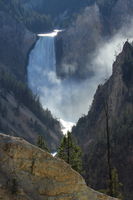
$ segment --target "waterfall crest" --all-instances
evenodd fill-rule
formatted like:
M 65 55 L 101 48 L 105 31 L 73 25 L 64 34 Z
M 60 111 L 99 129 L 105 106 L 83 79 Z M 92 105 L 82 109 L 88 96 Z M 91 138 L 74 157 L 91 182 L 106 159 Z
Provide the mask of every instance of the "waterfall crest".
M 92 97 L 93 93 L 89 92 L 88 83 L 86 80 L 81 82 L 74 80 L 70 77 L 68 77 L 64 80 L 58 79 L 56 75 L 56 67 L 55 44 L 55 38 L 56 34 L 54 33 L 49 34 L 40 34 L 37 42 L 34 48 L 31 52 L 29 57 L 28 72 L 28 82 L 29 86 L 34 93 L 39 95 L 42 104 L 45 110 L 47 108 L 58 118 L 60 118 L 66 121 L 72 122 L 76 122 L 82 114 L 87 112 L 88 105 L 88 101 L 90 94 Z
M 45 35 L 40 35 L 40 36 L 34 48 L 31 52 L 29 57 L 28 72 L 28 82 L 29 86 L 33 92 L 34 93 L 39 95 L 42 104 L 45 109 L 47 108 L 52 111 L 52 113 L 58 117 L 60 116 L 58 112 L 58 108 L 60 107 L 61 101 L 61 86 L 60 82 L 62 82 L 57 78 L 56 73 L 56 66 L 55 45 L 55 36 L 57 35 L 53 34 L 49 35 Z
M 54 79 L 56 76 L 55 71 L 56 73 L 56 67 L 55 50 L 54 41 L 54 37 L 50 37 L 46 36 L 48 37 L 40 37 L 31 53 L 29 58 L 28 73 L 28 81 L 29 85 L 33 92 L 37 93 L 41 96 L 42 92 L 44 86 L 49 84 L 49 86 L 57 82 L 56 78 L 54 81 Z
M 84 114 L 87 114 L 88 111 L 93 99 L 94 94 L 98 85 L 104 82 L 107 77 L 111 75 L 112 65 L 113 61 L 115 57 L 115 50 L 119 49 L 119 43 L 121 47 L 122 47 L 125 40 L 125 36 L 116 35 L 109 41 L 103 45 L 95 53 L 94 51 L 93 60 L 88 62 L 88 63 L 94 71 L 94 75 L 90 78 L 82 80 L 77 79 L 73 79 L 70 75 L 64 80 L 58 79 L 56 75 L 56 64 L 55 47 L 54 40 L 57 34 L 58 30 L 52 33 L 44 34 L 39 34 L 39 39 L 36 44 L 33 50 L 31 51 L 29 59 L 28 72 L 28 80 L 29 86 L 33 92 L 39 94 L 41 102 L 44 108 L 48 108 L 57 118 L 60 118 L 66 121 L 75 122 Z M 73 70 L 73 66 L 65 63 L 63 63 L 66 70 L 69 69 Z M 130 38 L 132 41 L 132 34 Z

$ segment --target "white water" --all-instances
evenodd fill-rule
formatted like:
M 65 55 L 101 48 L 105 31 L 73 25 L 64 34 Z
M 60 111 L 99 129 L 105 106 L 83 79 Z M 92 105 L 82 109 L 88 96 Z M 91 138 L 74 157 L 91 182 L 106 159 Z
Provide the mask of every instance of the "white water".
M 28 70 L 28 77 L 29 85 L 33 92 L 39 94 L 41 98 L 41 100 L 45 108 L 49 108 L 56 116 L 56 106 L 61 106 L 61 95 L 62 89 L 65 90 L 61 86 L 61 82 L 56 76 L 56 63 L 55 54 L 54 37 L 58 34 L 59 30 L 57 30 L 53 32 L 48 34 L 39 34 L 40 37 L 36 44 L 35 48 L 32 51 L 30 55 Z M 60 121 L 62 127 L 62 131 L 64 135 L 68 132 L 66 131 L 71 131 L 72 127 L 74 123 L 62 120 L 61 118 Z M 58 97 L 58 100 L 57 104 L 59 104 L 55 106 L 55 99 L 57 99 Z M 56 95 L 58 90 L 58 96 Z M 54 104 L 55 108 L 52 105 Z
M 117 54 L 121 51 L 123 43 L 126 41 L 126 38 L 130 38 L 119 34 L 115 35 L 110 41 L 101 45 L 102 47 L 95 52 L 93 62 L 92 60 L 91 66 L 94 70 L 95 73 L 94 76 L 83 81 L 78 82 L 69 78 L 65 80 L 61 80 L 57 78 L 56 73 L 56 68 L 55 47 L 54 40 L 59 31 L 57 30 L 53 32 L 48 34 L 39 34 L 39 39 L 36 44 L 33 50 L 31 51 L 29 59 L 28 72 L 28 79 L 29 85 L 33 92 L 39 94 L 41 102 L 44 108 L 48 108 L 52 113 L 56 117 L 63 120 L 62 124 L 65 128 L 63 130 L 64 134 L 69 130 L 71 126 L 71 122 L 76 122 L 83 114 L 87 114 L 93 98 L 93 96 L 98 85 L 111 75 L 112 69 L 112 64 L 115 59 L 116 50 Z
M 61 127 L 61 128 L 63 135 L 66 135 L 69 130 L 71 132 L 73 126 L 77 124 L 71 122 L 65 121 L 62 119 L 60 119 Z M 54 152 L 50 154 L 53 156 L 54 158 L 57 154 L 57 152 Z
M 38 34 L 39 37 L 53 37 L 57 36 L 59 32 L 62 32 L 62 30 L 55 29 L 54 31 L 50 33 Z
M 33 92 L 39 95 L 42 104 L 44 108 L 48 108 L 52 113 L 56 117 L 64 120 L 70 122 L 76 122 L 80 116 L 88 110 L 89 104 L 88 102 L 89 96 L 93 96 L 94 91 L 95 91 L 95 87 L 93 87 L 93 83 L 90 88 L 86 80 L 81 83 L 76 82 L 68 77 L 66 80 L 61 80 L 57 78 L 56 73 L 56 66 L 55 51 L 54 40 L 57 33 L 51 33 L 49 34 L 41 34 L 34 48 L 30 53 L 28 69 L 28 80 L 29 86 Z M 94 90 L 92 93 L 92 88 L 94 88 Z M 85 91 L 87 87 L 87 92 Z
M 54 91 L 57 91 L 58 89 L 58 93 L 60 93 L 58 85 L 59 85 L 60 82 L 61 81 L 56 78 L 56 65 L 55 54 L 54 37 L 57 33 L 54 32 L 49 35 L 40 35 L 44 37 L 40 37 L 31 53 L 29 58 L 28 73 L 28 80 L 29 86 L 32 90 L 32 91 L 40 96 L 42 104 L 43 104 L 44 108 L 49 108 L 55 115 L 56 104 L 54 108 L 53 106 L 53 103 L 55 99 L 55 95 Z M 56 98 L 57 100 L 57 95 Z
M 55 64 L 56 66 L 55 59 L 54 41 L 53 37 L 48 37 L 48 36 L 46 37 L 41 37 L 37 42 L 35 47 L 32 51 L 30 55 L 29 61 L 28 72 L 28 79 L 29 85 L 32 90 L 40 95 L 42 95 L 46 92 L 44 89 L 45 85 L 46 85 L 49 83 L 51 85 L 55 83 L 54 78 L 56 76 L 55 71 Z
M 29 86 L 32 90 L 32 91 L 40 96 L 40 98 L 41 102 L 44 107 L 49 109 L 55 117 L 63 119 L 63 120 L 68 122 L 70 127 L 70 123 L 74 121 L 74 122 L 85 112 L 86 108 L 84 101 L 79 101 L 80 96 L 82 96 L 86 95 L 86 91 L 80 90 L 81 85 L 84 87 L 82 84 L 79 84 L 79 87 L 77 87 L 78 83 L 75 83 L 75 81 L 69 78 L 65 80 L 61 80 L 57 78 L 56 73 L 56 67 L 55 48 L 54 41 L 58 31 L 48 34 L 39 34 L 39 38 L 33 50 L 31 51 L 29 59 L 28 72 L 28 80 Z M 66 132 L 68 125 L 67 125 L 64 131 L 65 132 Z M 70 130 L 70 128 L 67 129 Z M 89 97 L 89 92 L 88 95 Z M 82 106 L 80 105 L 83 104 Z M 85 110 L 84 108 L 85 105 Z
M 65 121 L 62 119 L 60 119 L 60 122 L 62 126 L 61 128 L 62 128 L 63 135 L 66 135 L 69 130 L 71 132 L 73 126 L 77 124 L 71 122 Z

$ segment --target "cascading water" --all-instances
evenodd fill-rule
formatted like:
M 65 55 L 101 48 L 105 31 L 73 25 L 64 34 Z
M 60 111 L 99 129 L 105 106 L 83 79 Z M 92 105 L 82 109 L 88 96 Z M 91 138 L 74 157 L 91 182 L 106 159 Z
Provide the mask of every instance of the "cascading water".
M 33 50 L 31 51 L 29 59 L 28 72 L 28 80 L 29 86 L 36 95 L 37 93 L 40 97 L 41 102 L 45 109 L 46 108 L 47 108 L 52 111 L 53 114 L 59 117 L 58 108 L 59 106 L 60 108 L 61 100 L 61 88 L 60 81 L 56 76 L 56 66 L 55 49 L 54 40 L 56 35 L 56 31 L 55 33 L 38 35 L 40 36 Z
M 47 108 L 52 111 L 52 115 L 53 114 L 57 117 L 62 119 L 66 121 L 72 121 L 74 122 L 78 119 L 75 119 L 75 113 L 77 114 L 80 110 L 81 106 L 79 106 L 78 96 L 79 90 L 77 90 L 77 84 L 73 83 L 75 82 L 69 78 L 65 80 L 61 80 L 57 78 L 56 73 L 56 67 L 55 46 L 54 41 L 57 34 L 57 32 L 54 32 L 50 34 L 40 34 L 37 42 L 33 50 L 31 51 L 29 59 L 28 70 L 28 80 L 29 86 L 36 95 L 37 93 L 40 97 L 41 102 L 45 109 L 46 108 Z M 81 91 L 79 95 L 83 95 Z M 70 128 L 70 123 L 68 125 Z
M 66 81 L 62 81 L 56 77 L 56 64 L 55 49 L 55 45 L 54 41 L 57 34 L 57 32 L 54 32 L 50 34 L 39 34 L 39 38 L 33 50 L 31 51 L 29 59 L 28 70 L 28 80 L 29 86 L 32 90 L 32 91 L 40 96 L 41 103 L 43 104 L 44 108 L 47 108 L 52 111 L 52 112 L 56 117 L 61 118 L 65 118 L 62 113 L 63 113 L 65 109 L 61 107 L 64 104 L 71 104 L 71 97 L 70 92 L 71 94 L 70 88 L 68 88 L 68 84 L 66 84 Z M 65 96 L 65 91 L 67 95 L 69 92 L 69 98 Z
M 84 80 L 74 80 L 69 76 L 64 80 L 58 79 L 56 75 L 56 65 L 55 48 L 54 39 L 58 32 L 54 32 L 50 34 L 40 34 L 37 42 L 34 48 L 30 53 L 28 69 L 28 78 L 29 86 L 35 94 L 37 93 L 40 97 L 41 102 L 44 108 L 48 108 L 56 117 L 70 122 L 76 122 L 82 114 L 86 114 L 92 101 L 97 85 L 104 81 L 108 70 L 109 72 L 108 77 L 111 73 L 112 65 L 114 58 L 114 53 L 119 43 L 122 44 L 125 38 L 120 39 L 116 37 L 109 43 L 104 45 L 97 53 L 94 60 L 92 61 L 91 65 L 94 69 L 94 76 Z M 68 66 L 68 70 L 69 68 L 72 66 Z M 71 127 L 70 123 L 68 126 Z
M 30 55 L 29 61 L 28 72 L 28 79 L 29 85 L 33 92 L 38 94 L 42 97 L 43 96 L 48 96 L 48 92 L 52 93 L 50 92 L 50 88 L 56 87 L 56 86 L 59 82 L 56 77 L 56 63 L 55 54 L 54 37 L 50 36 L 44 36 L 40 37 Z M 48 102 L 51 99 L 47 99 Z M 47 107 L 47 103 L 45 101 L 46 105 Z M 46 89 L 49 88 L 49 91 Z
M 76 81 L 69 77 L 64 80 L 58 79 L 56 75 L 56 65 L 55 48 L 54 39 L 58 32 L 54 32 L 50 34 L 40 34 L 37 42 L 34 48 L 30 54 L 28 68 L 28 80 L 29 86 L 35 94 L 39 94 L 41 102 L 44 108 L 48 108 L 56 117 L 64 120 L 70 122 L 76 122 L 80 116 L 88 111 L 89 103 L 90 105 L 95 90 L 97 85 L 98 84 L 94 84 L 95 80 L 94 78 L 91 84 L 88 80 L 80 81 Z M 68 130 L 72 124 L 68 123 Z

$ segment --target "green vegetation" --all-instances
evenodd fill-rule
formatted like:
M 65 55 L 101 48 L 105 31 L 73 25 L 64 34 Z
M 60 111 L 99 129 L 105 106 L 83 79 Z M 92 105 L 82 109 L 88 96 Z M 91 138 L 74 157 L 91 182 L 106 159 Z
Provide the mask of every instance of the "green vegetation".
M 118 175 L 118 172 L 116 168 L 112 169 L 112 196 L 115 197 L 122 199 L 122 192 L 121 194 L 122 183 L 120 183 Z
M 42 149 L 48 152 L 49 152 L 49 150 L 45 141 L 44 137 L 41 135 L 39 135 L 37 141 L 37 146 Z
M 70 0 L 72 1 L 64 0 L 42 0 L 44 1 L 36 0 L 30 0 L 27 2 L 22 3 L 23 5 L 23 7 L 28 7 L 30 5 L 33 7 L 31 8 L 41 13 L 48 14 L 49 14 L 54 17 L 58 17 L 61 13 L 62 14 L 67 10 L 68 13 L 69 11 L 69 15 L 72 13 L 76 12 L 83 7 L 95 1 L 91 0 Z
M 11 91 L 17 100 L 19 105 L 23 106 L 23 105 L 29 108 L 40 120 L 43 123 L 48 127 L 53 130 L 55 131 L 53 132 L 59 131 L 58 128 L 60 126 L 59 122 L 55 119 L 53 117 L 51 113 L 48 109 L 44 110 L 39 100 L 39 98 L 38 96 L 33 94 L 31 90 L 25 84 L 20 81 L 17 81 L 14 76 L 7 72 L 6 72 L 2 69 L 0 69 L 0 84 L 1 88 L 4 92 L 5 93 L 11 93 Z M 7 112 L 5 107 L 3 113 L 5 115 L 7 115 Z M 19 106 L 16 109 L 17 113 L 15 114 L 19 114 Z M 2 95 L 2 92 L 1 93 Z
M 24 23 L 27 28 L 32 32 L 37 33 L 49 31 L 53 28 L 51 19 L 49 15 L 46 15 L 42 13 L 40 13 L 32 9 L 25 9 L 25 8 L 20 0 L 10 0 L 12 1 L 4 0 L 0 0 L 0 10 L 5 10 L 3 11 L 7 12 L 14 18 L 18 21 Z
M 122 200 L 123 198 L 122 192 L 122 188 L 123 184 L 121 183 L 120 183 L 118 175 L 118 172 L 116 168 L 113 168 L 112 171 L 112 184 L 111 182 L 112 188 L 112 192 L 111 196 L 117 198 L 121 199 Z M 108 189 L 102 189 L 98 191 L 106 194 L 109 195 L 110 195 L 110 188 L 106 188 Z
M 122 199 L 125 195 L 124 192 L 127 191 L 131 191 L 132 189 L 132 179 L 128 179 L 128 185 L 125 184 L 125 176 L 128 177 L 132 176 L 131 169 L 131 162 L 132 156 L 131 149 L 132 151 L 133 131 L 133 118 L 132 109 L 128 108 L 127 109 L 123 107 L 123 110 L 125 110 L 117 120 L 115 118 L 113 124 L 114 124 L 113 128 L 111 130 L 110 140 L 111 148 L 111 158 L 112 184 L 111 182 L 112 188 L 112 196 Z M 106 137 L 104 138 L 100 137 L 99 141 L 94 140 L 89 146 L 88 153 L 84 156 L 83 167 L 84 171 L 85 169 L 85 178 L 88 184 L 89 185 L 95 189 L 105 193 L 109 195 L 109 178 L 108 174 L 107 153 L 107 146 Z M 128 195 L 129 199 L 133 197 L 130 193 L 126 195 Z M 125 173 L 126 170 L 126 175 Z
M 82 164 L 81 157 L 82 155 L 80 147 L 77 145 L 73 138 L 71 133 L 69 131 L 66 136 L 64 136 L 61 142 L 60 146 L 58 150 L 57 156 L 62 159 L 66 161 L 67 163 L 71 165 L 72 168 L 80 173 L 81 173 L 82 169 Z
M 32 12 L 24 13 L 23 16 L 22 20 L 23 22 L 29 30 L 35 33 L 45 32 L 50 31 L 53 29 L 52 22 L 51 18 L 49 16 L 42 14 L 40 14 L 34 11 L 30 11 Z
M 86 6 L 92 4 L 94 0 L 82 0 L 84 1 L 78 0 L 70 0 L 72 1 L 64 0 L 46 0 L 42 1 L 36 0 L 23 1 L 19 0 L 0 0 L 0 9 L 3 9 L 11 15 L 17 20 L 23 22 L 29 30 L 36 33 L 41 32 L 49 31 L 53 29 L 53 24 L 58 26 L 65 27 L 69 25 L 76 14 Z

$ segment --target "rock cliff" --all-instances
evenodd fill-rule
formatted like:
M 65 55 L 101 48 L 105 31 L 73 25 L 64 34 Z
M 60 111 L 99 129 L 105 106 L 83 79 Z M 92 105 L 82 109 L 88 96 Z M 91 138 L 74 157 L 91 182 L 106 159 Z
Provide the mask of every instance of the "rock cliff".
M 131 167 L 133 164 L 132 156 L 133 132 L 133 46 L 127 42 L 124 45 L 123 50 L 120 54 L 116 59 L 113 66 L 113 73 L 109 80 L 106 81 L 105 84 L 99 86 L 97 90 L 90 110 L 86 116 L 79 119 L 77 126 L 73 128 L 73 132 L 79 143 L 85 151 L 85 158 L 86 178 L 87 182 L 96 189 L 100 189 L 106 188 L 106 182 L 101 178 L 106 176 L 106 180 L 108 179 L 107 174 L 107 165 L 106 158 L 107 146 L 106 131 L 107 121 L 108 119 L 110 137 L 111 151 L 111 157 L 112 167 L 118 168 L 120 180 L 123 184 L 123 191 L 126 199 L 132 199 L 133 197 L 132 189 L 133 181 L 133 174 L 131 171 Z M 103 180 L 100 185 L 98 180 Z M 126 177 L 130 176 L 130 180 Z
M 80 118 L 76 128 L 73 129 L 77 139 L 80 134 L 85 134 L 83 138 L 82 138 L 85 143 L 84 144 L 88 142 L 89 144 L 89 139 L 97 137 L 98 132 L 99 136 L 104 132 L 105 128 L 105 115 L 104 111 L 105 103 L 107 103 L 109 108 L 108 109 L 109 114 L 110 126 L 112 126 L 114 122 L 118 119 L 125 116 L 123 112 L 127 112 L 130 116 L 133 110 L 133 46 L 127 42 L 124 45 L 123 50 L 116 59 L 116 60 L 113 65 L 113 73 L 109 80 L 106 80 L 105 84 L 101 85 L 98 86 L 96 93 L 95 93 L 93 102 L 90 111 L 89 111 L 87 116 Z M 81 132 L 80 129 L 81 128 L 84 123 L 84 131 Z M 88 140 L 86 140 L 86 137 L 88 137 Z M 80 138 L 79 141 L 81 141 Z
M 30 50 L 34 44 L 36 40 L 36 36 L 32 33 L 28 31 L 22 23 L 18 21 L 7 13 L 8 12 L 2 11 L 0 9 L 0 67 L 3 67 L 10 71 L 13 74 L 20 80 L 26 82 L 27 80 L 27 69 L 28 55 Z
M 44 111 L 45 115 L 45 118 L 43 117 L 45 120 L 42 121 L 29 107 L 22 104 L 19 105 L 17 100 L 12 92 L 10 90 L 10 93 L 6 93 L 2 90 L 0 88 L 0 131 L 1 131 L 6 134 L 11 134 L 9 135 L 21 137 L 25 139 L 33 144 L 37 144 L 38 138 L 40 134 L 43 136 L 50 151 L 53 152 L 57 151 L 62 135 L 61 128 L 59 122 L 53 118 L 49 111 Z M 39 109 L 38 112 L 39 114 Z
M 66 76 L 71 75 L 79 79 L 84 79 L 89 77 L 93 77 L 95 72 L 92 65 L 95 54 L 99 48 L 103 45 L 102 42 L 107 42 L 109 38 L 110 38 L 120 31 L 124 35 L 126 35 L 125 38 L 128 38 L 126 30 L 127 30 L 126 26 L 130 28 L 131 27 L 130 23 L 132 16 L 133 11 L 132 0 L 127 0 L 125 3 L 125 0 L 109 0 L 111 1 L 103 0 L 104 1 L 98 0 L 94 0 L 92 4 L 89 4 L 81 11 L 75 14 L 73 21 L 69 25 L 57 38 L 56 44 L 57 58 L 57 71 L 58 75 L 62 77 Z
M 93 75 L 93 70 L 88 64 L 88 60 L 89 62 L 92 58 L 92 54 L 100 42 L 101 40 L 102 25 L 101 27 L 99 8 L 95 4 L 94 6 L 86 7 L 83 12 L 78 14 L 76 19 L 75 20 L 67 29 L 58 35 L 56 42 L 56 46 L 57 66 L 57 74 L 62 77 L 65 76 L 70 75 L 75 76 L 80 79 L 87 78 Z
M 62 136 L 60 127 L 59 122 L 56 123 L 51 114 L 49 116 L 49 111 L 44 111 L 46 117 L 43 117 L 43 122 L 39 119 L 40 115 L 39 111 L 33 112 L 29 105 L 31 106 L 32 102 L 28 105 L 24 106 L 24 102 L 22 102 L 22 98 L 26 103 L 26 93 L 19 99 L 14 95 L 18 91 L 16 86 L 20 86 L 18 90 L 22 94 L 24 88 L 28 91 L 27 80 L 27 69 L 29 52 L 33 47 L 37 39 L 36 34 L 34 34 L 27 29 L 23 22 L 16 14 L 13 8 L 11 9 L 9 0 L 8 2 L 4 1 L 4 7 L 2 7 L 1 2 L 0 0 L 0 131 L 16 136 L 20 136 L 31 142 L 35 144 L 37 141 L 38 134 L 42 134 L 46 140 L 50 150 L 55 152 Z M 19 113 L 20 114 L 16 115 L 16 108 L 18 108 Z M 5 78 L 5 84 L 2 83 Z M 32 97 L 34 95 L 29 91 Z M 7 9 L 3 8 L 7 5 Z M 14 87 L 12 84 L 14 81 Z M 51 125 L 47 123 L 51 123 Z
M 0 199 L 3 200 L 49 200 L 111 200 L 115 200 L 115 199 L 102 194 L 95 191 L 87 187 L 82 177 L 76 172 L 72 170 L 70 166 L 63 161 L 59 159 L 53 157 L 49 154 L 25 141 L 22 139 L 0 134 L 0 195 Z

